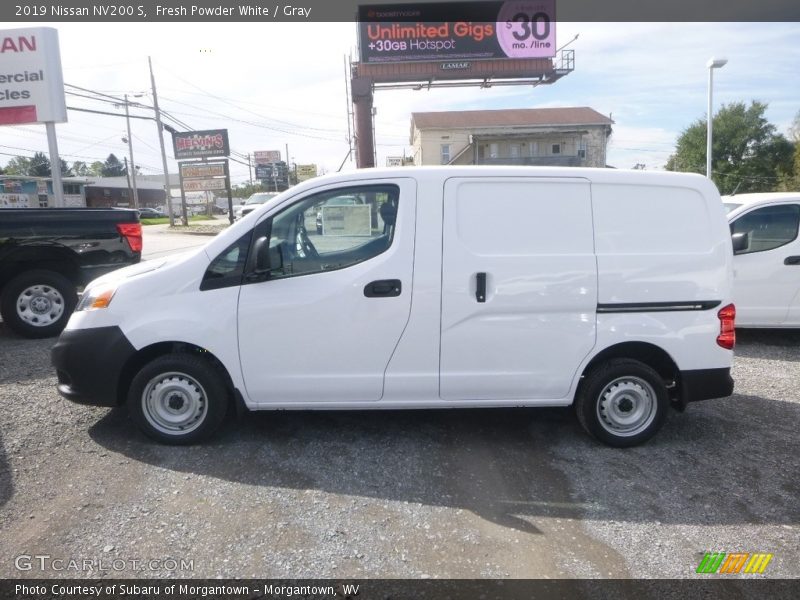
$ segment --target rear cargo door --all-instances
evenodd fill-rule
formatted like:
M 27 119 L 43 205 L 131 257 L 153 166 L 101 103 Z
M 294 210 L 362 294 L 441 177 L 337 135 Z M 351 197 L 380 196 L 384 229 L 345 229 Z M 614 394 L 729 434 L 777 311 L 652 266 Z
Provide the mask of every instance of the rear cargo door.
M 449 400 L 559 399 L 567 395 L 578 365 L 594 345 L 597 290 L 590 189 L 588 181 L 578 178 L 450 178 L 444 186 L 440 397 Z

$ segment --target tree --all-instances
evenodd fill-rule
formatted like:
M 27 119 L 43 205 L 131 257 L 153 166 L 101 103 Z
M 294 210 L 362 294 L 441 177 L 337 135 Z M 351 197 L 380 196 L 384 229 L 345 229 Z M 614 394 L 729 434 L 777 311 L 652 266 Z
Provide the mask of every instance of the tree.
M 81 161 L 74 161 L 72 165 L 71 170 L 75 176 L 81 177 L 85 177 L 89 175 L 89 166 L 85 162 Z
M 113 153 L 107 157 L 100 174 L 105 177 L 109 177 L 122 176 L 127 174 L 126 168 Z
M 790 171 L 785 173 L 782 179 L 779 187 L 779 191 L 800 191 L 800 111 L 798 111 L 789 130 L 789 135 L 794 145 L 794 151 L 792 163 Z
M 88 167 L 88 176 L 102 177 L 102 172 L 104 167 L 104 163 L 100 161 L 94 161 Z
M 47 177 L 51 175 L 51 168 L 50 161 L 44 153 L 40 152 L 36 152 L 30 160 L 29 167 L 27 175 L 38 177 Z
M 713 120 L 712 179 L 722 194 L 765 191 L 775 191 L 783 174 L 791 170 L 793 145 L 764 118 L 767 105 L 753 100 L 748 108 L 743 102 L 723 106 Z M 699 119 L 681 133 L 676 150 L 666 164 L 666 170 L 695 172 L 705 174 L 707 125 L 705 119 Z
M 21 156 L 11 158 L 6 167 L 6 174 L 11 175 L 27 175 L 30 167 L 30 158 Z
M 261 183 L 250 184 L 250 183 L 241 184 L 232 186 L 232 197 L 239 198 L 248 198 L 255 193 L 267 191 Z

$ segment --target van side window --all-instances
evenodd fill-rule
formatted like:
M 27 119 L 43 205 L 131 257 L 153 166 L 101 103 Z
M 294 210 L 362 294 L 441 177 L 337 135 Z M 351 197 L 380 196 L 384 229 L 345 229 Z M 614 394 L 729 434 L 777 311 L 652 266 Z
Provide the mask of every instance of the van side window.
M 757 209 L 745 214 L 731 224 L 731 234 L 746 233 L 748 237 L 748 246 L 737 254 L 753 253 L 775 249 L 791 242 L 797 238 L 800 221 L 800 205 L 786 205 L 770 206 Z
M 321 192 L 305 198 L 280 212 L 271 219 L 268 245 L 270 279 L 290 277 L 346 268 L 375 257 L 390 248 L 394 235 L 396 218 L 399 202 L 399 188 L 394 185 L 365 185 Z
M 240 285 L 245 266 L 251 238 L 253 231 L 249 231 L 224 250 L 211 262 L 203 276 L 200 287 L 202 291 Z

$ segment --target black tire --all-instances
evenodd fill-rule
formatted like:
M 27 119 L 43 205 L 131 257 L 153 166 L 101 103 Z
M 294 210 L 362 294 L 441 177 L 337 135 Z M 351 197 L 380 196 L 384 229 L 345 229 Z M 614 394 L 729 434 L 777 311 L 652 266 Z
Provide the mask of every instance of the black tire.
M 162 443 L 174 445 L 184 445 L 196 443 L 207 439 L 213 435 L 223 422 L 228 408 L 229 396 L 222 374 L 216 366 L 203 357 L 190 354 L 169 354 L 158 358 L 145 365 L 133 379 L 129 389 L 127 403 L 131 417 L 147 436 Z
M 664 423 L 669 407 L 668 393 L 664 382 L 657 372 L 644 363 L 631 359 L 613 359 L 592 369 L 585 377 L 580 386 L 575 399 L 576 413 L 579 421 L 586 431 L 605 444 L 616 447 L 629 447 L 643 443 L 655 435 Z
M 44 338 L 58 335 L 65 327 L 77 303 L 77 292 L 74 283 L 58 272 L 42 269 L 37 269 L 17 275 L 6 284 L 0 302 L 0 312 L 5 323 L 18 334 L 30 338 Z

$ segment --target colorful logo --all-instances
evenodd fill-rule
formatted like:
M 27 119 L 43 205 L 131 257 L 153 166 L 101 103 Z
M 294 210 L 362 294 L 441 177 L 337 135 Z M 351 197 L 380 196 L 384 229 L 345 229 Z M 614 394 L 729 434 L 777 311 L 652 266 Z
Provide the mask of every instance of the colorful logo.
M 714 573 L 727 574 L 737 574 L 741 572 L 751 574 L 759 574 L 763 573 L 774 555 L 766 553 L 738 553 L 712 552 L 705 554 L 697 568 L 695 573 L 702 574 L 710 574 Z

